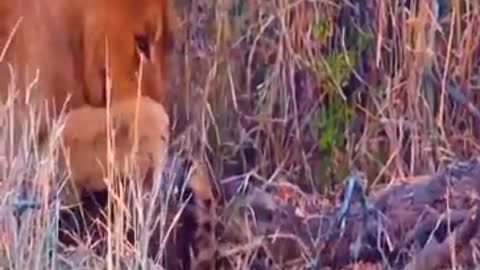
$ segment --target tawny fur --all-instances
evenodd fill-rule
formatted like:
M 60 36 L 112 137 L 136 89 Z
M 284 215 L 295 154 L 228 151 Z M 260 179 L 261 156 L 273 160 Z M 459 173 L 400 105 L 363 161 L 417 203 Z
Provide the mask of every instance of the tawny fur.
M 84 95 L 82 91 L 82 80 L 77 71 L 79 63 L 75 63 L 74 51 L 70 46 L 74 31 L 70 31 L 69 14 L 61 4 L 63 1 L 71 4 L 70 9 L 77 10 L 78 0 L 71 1 L 57 0 L 50 1 L 44 0 L 37 1 L 17 0 L 4 0 L 0 5 L 0 45 L 3 49 L 6 46 L 6 54 L 1 64 L 0 77 L 1 94 L 2 100 L 7 96 L 5 85 L 15 85 L 20 103 L 25 103 L 25 98 L 29 96 L 28 103 L 37 104 L 47 101 L 50 105 L 49 112 L 53 117 L 59 112 L 70 95 L 69 106 L 76 107 L 85 104 Z M 12 68 L 13 73 L 9 74 L 8 65 Z M 13 31 L 13 38 L 8 37 Z M 18 24 L 18 29 L 13 27 Z M 27 88 L 29 92 L 27 96 Z
M 0 0 L 0 51 L 6 45 L 9 35 L 21 17 L 21 22 L 3 60 L 0 64 L 0 101 L 5 102 L 7 95 L 7 86 L 13 84 L 19 92 L 20 103 L 24 103 L 27 96 L 33 105 L 42 105 L 47 102 L 48 115 L 56 119 L 62 110 L 67 113 L 62 139 L 67 156 L 59 161 L 61 171 L 71 170 L 70 181 L 79 192 L 101 190 L 107 186 L 105 179 L 107 167 L 107 131 L 106 127 L 107 81 L 111 80 L 112 123 L 116 131 L 115 142 L 112 149 L 115 154 L 114 170 L 117 175 L 130 175 L 125 166 L 134 144 L 133 139 L 138 138 L 138 148 L 133 158 L 141 175 L 145 175 L 150 168 L 161 168 L 169 137 L 169 114 L 172 104 L 171 94 L 166 86 L 166 79 L 168 74 L 167 59 L 169 48 L 174 42 L 176 15 L 167 0 Z M 197 257 L 192 268 L 213 268 L 213 257 L 216 249 L 214 234 L 214 198 L 205 168 L 197 165 L 190 184 L 195 195 L 195 213 L 197 229 L 194 234 Z M 134 136 L 137 90 L 143 94 L 139 102 L 138 129 Z M 68 188 L 63 195 L 67 204 L 78 201 L 76 196 L 68 193 Z M 27 89 L 36 78 L 31 93 L 27 94 Z M 10 76 L 9 64 L 13 69 L 14 78 Z M 41 131 L 47 128 L 44 122 Z
M 130 176 L 147 181 L 151 181 L 153 177 L 147 177 L 147 172 L 153 168 L 161 170 L 166 157 L 169 138 L 169 118 L 163 106 L 147 97 L 142 97 L 137 100 L 133 99 L 118 102 L 112 106 L 108 114 L 106 108 L 97 108 L 86 106 L 70 111 L 66 117 L 62 134 L 62 145 L 65 150 L 59 165 L 62 171 L 69 171 L 71 181 L 79 191 L 100 191 L 106 189 L 109 183 L 105 181 L 109 166 L 113 169 L 112 179 L 125 176 Z M 111 127 L 111 145 L 109 149 L 108 138 L 107 117 L 109 117 L 109 123 Z M 142 186 L 149 189 L 152 182 L 145 182 Z M 73 203 L 71 194 L 65 192 L 64 195 Z M 114 157 L 109 165 L 108 157 L 111 154 Z
M 168 0 L 40 0 L 36 1 L 22 0 L 4 0 L 0 5 L 0 45 L 3 49 L 16 23 L 22 20 L 7 51 L 3 64 L 7 63 L 12 64 L 15 72 L 15 83 L 21 94 L 25 96 L 25 88 L 38 76 L 39 80 L 33 95 L 38 96 L 37 101 L 49 100 L 55 107 L 55 114 L 59 113 L 69 95 L 70 97 L 68 108 L 72 108 L 87 104 L 98 106 L 106 106 L 106 93 L 105 89 L 106 75 L 112 80 L 111 102 L 134 98 L 138 90 L 160 103 L 168 109 L 170 101 L 168 90 L 165 84 L 167 70 L 165 66 L 169 48 L 174 42 L 174 36 L 176 16 Z M 4 86 L 12 80 L 4 67 L 0 71 L 0 86 Z M 6 87 L 2 87 L 0 97 L 5 98 Z M 138 77 L 141 68 L 142 79 Z M 141 61 L 142 54 L 145 61 Z
M 166 106 L 169 102 L 164 83 L 166 51 L 173 42 L 173 34 L 174 14 L 167 0 L 105 0 L 101 1 L 89 0 L 87 5 L 88 15 L 85 19 L 84 28 L 84 40 L 85 74 L 88 91 L 88 98 L 92 104 L 101 105 L 104 101 L 104 97 L 99 95 L 99 91 L 91 91 L 103 87 L 102 75 L 105 70 L 112 79 L 113 87 L 112 100 L 130 99 L 135 96 L 138 85 L 137 71 L 141 61 L 140 54 L 144 57 L 143 67 L 142 91 Z M 109 65 L 104 65 L 106 60 Z
M 106 90 L 106 80 L 111 79 L 111 103 L 135 104 L 131 100 L 137 98 L 139 88 L 144 96 L 149 97 L 163 106 L 168 113 L 170 105 L 169 93 L 165 85 L 167 70 L 165 66 L 169 47 L 173 42 L 173 34 L 176 16 L 168 0 L 5 0 L 0 2 L 0 49 L 8 44 L 4 60 L 0 64 L 0 101 L 5 102 L 8 95 L 8 86 L 13 85 L 18 92 L 18 108 L 24 112 L 35 106 L 40 114 L 40 140 L 48 136 L 47 118 L 56 119 L 61 112 L 68 112 L 85 106 L 106 107 Z M 93 182 L 102 181 L 97 169 L 91 170 L 89 166 L 75 168 L 74 175 L 84 174 L 89 176 Z M 73 148 L 69 151 L 73 160 L 83 160 L 89 150 Z M 88 114 L 93 111 L 90 107 L 71 114 L 77 116 L 82 113 Z M 20 24 L 10 41 L 9 36 L 20 20 Z M 87 184 L 86 177 L 75 177 L 83 182 L 77 184 Z M 14 77 L 11 76 L 9 67 L 12 67 Z M 90 164 L 94 160 L 88 160 L 83 163 Z M 102 121 L 89 123 L 94 126 Z M 28 96 L 29 105 L 24 105 Z M 27 117 L 28 113 L 18 114 Z M 126 108 L 130 113 L 133 108 Z M 157 141 L 147 142 L 151 145 Z M 156 121 L 164 121 L 161 117 Z M 142 78 L 137 77 L 142 73 Z M 117 155 L 126 154 L 122 152 Z

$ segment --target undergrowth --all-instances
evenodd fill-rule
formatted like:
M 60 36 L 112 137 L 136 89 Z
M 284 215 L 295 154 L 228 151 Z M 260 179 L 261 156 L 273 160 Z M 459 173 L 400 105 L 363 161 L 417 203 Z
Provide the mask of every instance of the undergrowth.
M 384 183 L 393 179 L 433 172 L 444 162 L 478 154 L 477 130 L 479 118 L 475 107 L 479 80 L 479 40 L 475 30 L 479 17 L 479 4 L 473 0 L 451 3 L 447 1 L 314 1 L 198 1 L 178 4 L 180 11 L 189 11 L 185 24 L 185 68 L 189 77 L 184 81 L 193 95 L 201 95 L 200 114 L 191 114 L 201 131 L 202 143 L 209 142 L 205 150 L 211 156 L 218 180 L 239 172 L 256 170 L 259 180 L 267 179 L 276 171 L 280 170 L 288 174 L 290 180 L 309 190 L 321 192 L 342 180 L 354 166 L 366 172 L 372 183 Z M 224 166 L 232 152 L 250 161 L 236 166 Z
M 446 161 L 479 155 L 480 113 L 476 105 L 480 98 L 480 35 L 476 28 L 480 22 L 480 1 L 381 1 L 231 0 L 214 1 L 198 0 L 184 0 L 175 2 L 181 19 L 173 80 L 173 88 L 184 89 L 188 95 L 179 95 L 176 100 L 185 111 L 178 111 L 184 123 L 176 128 L 187 148 L 194 149 L 210 161 L 210 169 L 218 186 L 222 188 L 222 181 L 243 174 L 242 180 L 261 184 L 281 178 L 296 184 L 306 191 L 324 194 L 334 190 L 354 167 L 365 172 L 371 186 L 390 183 L 396 179 L 434 172 Z M 58 269 L 62 265 L 74 262 L 92 267 L 146 266 L 146 260 L 132 248 L 112 238 L 112 251 L 121 252 L 123 258 L 133 258 L 134 263 L 116 261 L 113 252 L 107 261 L 97 258 L 88 248 L 78 249 L 63 261 L 52 247 L 55 241 L 54 226 L 58 208 L 52 207 L 49 175 L 55 172 L 51 157 L 40 155 L 31 149 L 22 148 L 18 153 L 6 153 L 0 157 L 1 182 L 0 189 L 0 250 L 8 260 L 0 262 L 0 266 L 15 269 Z M 25 180 L 36 183 L 35 201 L 39 202 L 40 209 L 25 211 L 21 227 L 11 210 L 24 202 L 17 193 L 24 189 Z M 12 142 L 13 118 L 7 104 L 1 106 L 1 151 Z M 28 132 L 24 143 L 30 146 Z M 16 165 L 6 170 L 7 163 Z

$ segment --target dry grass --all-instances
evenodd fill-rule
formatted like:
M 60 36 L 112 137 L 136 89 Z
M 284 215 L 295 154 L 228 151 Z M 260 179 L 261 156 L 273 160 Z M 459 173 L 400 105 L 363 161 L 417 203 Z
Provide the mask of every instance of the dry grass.
M 186 80 L 182 78 L 191 94 L 191 106 L 193 122 L 198 126 L 192 134 L 212 157 L 218 178 L 224 178 L 239 172 L 256 171 L 260 180 L 266 180 L 278 170 L 288 173 L 291 179 L 305 188 L 318 191 L 343 179 L 352 167 L 362 168 L 373 183 L 385 182 L 395 178 L 432 172 L 445 161 L 476 155 L 479 148 L 475 137 L 479 116 L 475 106 L 477 97 L 479 69 L 479 40 L 474 29 L 479 19 L 479 5 L 472 0 L 450 5 L 441 1 L 409 1 L 410 7 L 398 1 L 358 1 L 351 3 L 347 1 L 232 1 L 209 5 L 206 1 L 190 1 L 191 8 L 178 8 L 191 12 L 185 23 L 187 39 L 184 56 Z M 239 156 L 246 156 L 247 164 L 238 164 Z M 236 157 L 237 164 L 233 165 L 227 162 L 232 155 Z
M 433 172 L 446 161 L 478 155 L 480 148 L 478 137 L 480 125 L 480 112 L 476 105 L 480 97 L 480 37 L 476 29 L 480 22 L 480 5 L 478 1 L 409 1 L 409 7 L 399 1 L 306 1 L 226 0 L 222 1 L 184 0 L 177 3 L 182 19 L 181 53 L 175 57 L 180 64 L 174 86 L 187 90 L 188 95 L 177 97 L 186 104 L 184 132 L 181 140 L 184 147 L 200 153 L 210 161 L 210 169 L 219 185 L 237 175 L 241 180 L 262 184 L 285 178 L 301 187 L 304 191 L 325 193 L 332 190 L 355 167 L 365 171 L 370 185 L 389 184 L 391 180 Z M 86 248 L 67 253 L 56 250 L 55 221 L 60 205 L 52 199 L 51 175 L 55 175 L 54 157 L 56 150 L 52 141 L 50 150 L 42 152 L 24 147 L 17 153 L 6 153 L 0 157 L 1 182 L 0 193 L 0 235 L 4 259 L 0 263 L 14 269 L 71 268 L 66 265 L 119 269 L 120 265 L 145 268 L 148 261 L 142 252 L 146 246 L 128 246 L 123 239 L 124 233 L 120 223 L 109 224 L 108 257 L 98 258 Z M 11 102 L 0 107 L 0 150 L 13 143 L 12 138 L 21 139 L 23 145 L 32 145 L 31 133 L 11 134 L 14 125 Z M 248 235 L 243 243 L 229 251 L 255 254 L 254 239 Z M 37 203 L 40 208 L 23 212 L 20 227 L 12 210 L 20 208 L 19 203 Z M 236 264 L 248 270 L 250 260 L 242 260 Z M 30 112 L 28 119 L 32 128 L 35 114 Z M 126 206 L 114 210 L 126 215 Z M 227 197 L 229 191 L 223 188 L 222 193 Z
M 171 209 L 172 187 L 162 182 L 163 178 L 155 185 L 154 191 L 148 199 L 141 196 L 139 181 L 127 188 L 117 187 L 118 182 L 111 181 L 114 164 L 109 164 L 106 178 L 114 203 L 107 208 L 107 213 L 114 213 L 114 219 L 104 225 L 109 233 L 104 243 L 99 243 L 98 237 L 89 234 L 85 243 L 74 235 L 81 245 L 75 248 L 58 246 L 57 223 L 62 206 L 60 193 L 66 182 L 68 176 L 57 170 L 56 162 L 62 153 L 59 144 L 59 133 L 61 132 L 63 116 L 51 123 L 52 135 L 47 141 L 39 144 L 36 140 L 35 130 L 38 126 L 39 110 L 27 103 L 18 102 L 14 103 L 12 98 L 2 105 L 0 143 L 2 153 L 0 163 L 1 174 L 0 231 L 1 242 L 0 251 L 0 268 L 5 269 L 77 269 L 82 268 L 119 269 L 123 268 L 132 269 L 156 269 L 151 259 L 147 259 L 146 251 L 154 228 L 159 228 L 158 240 L 163 251 L 165 247 L 165 240 L 171 232 L 183 205 L 178 206 L 178 213 Z M 129 222 L 137 232 L 134 246 L 127 241 L 125 222 Z M 100 245 L 105 251 L 106 257 L 99 258 L 92 248 Z M 166 188 L 165 196 L 160 198 L 160 191 Z M 130 205 L 126 205 L 126 198 L 131 198 Z M 109 149 L 110 155 L 115 155 L 113 150 Z M 160 201 L 159 206 L 154 203 Z M 41 149 L 37 148 L 41 144 Z

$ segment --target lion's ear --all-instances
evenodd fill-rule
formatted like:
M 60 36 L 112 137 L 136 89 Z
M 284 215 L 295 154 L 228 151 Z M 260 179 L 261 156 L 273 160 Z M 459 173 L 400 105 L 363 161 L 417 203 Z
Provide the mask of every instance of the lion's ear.
M 161 10 L 161 20 L 160 20 L 155 39 L 160 42 L 165 50 L 172 50 L 175 46 L 176 31 L 178 31 L 179 27 L 179 19 L 175 10 L 170 0 L 161 0 L 163 4 Z

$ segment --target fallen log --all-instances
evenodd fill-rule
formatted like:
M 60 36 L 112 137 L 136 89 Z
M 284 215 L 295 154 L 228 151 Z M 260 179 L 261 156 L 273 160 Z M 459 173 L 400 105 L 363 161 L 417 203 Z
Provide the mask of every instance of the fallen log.
M 249 228 L 251 237 L 235 240 L 237 244 L 260 239 L 255 248 L 250 246 L 250 253 L 270 258 L 264 268 L 271 269 L 272 265 L 284 269 L 308 266 L 310 270 L 326 267 L 340 269 L 354 262 L 365 261 L 377 263 L 397 269 L 438 269 L 452 264 L 465 265 L 474 263 L 476 242 L 480 239 L 478 232 L 479 224 L 480 158 L 466 161 L 453 163 L 433 174 L 413 181 L 399 181 L 386 188 L 367 197 L 362 195 L 362 189 L 353 190 L 349 197 L 344 194 L 344 200 L 350 199 L 347 204 L 322 202 L 319 197 L 302 193 L 288 183 L 273 183 L 265 189 L 252 188 L 242 196 L 236 196 L 226 209 L 229 214 L 225 221 L 224 240 L 235 230 L 228 226 L 235 219 Z M 232 211 L 232 207 L 238 209 L 250 209 L 247 211 Z M 226 248 L 223 255 L 229 254 Z

